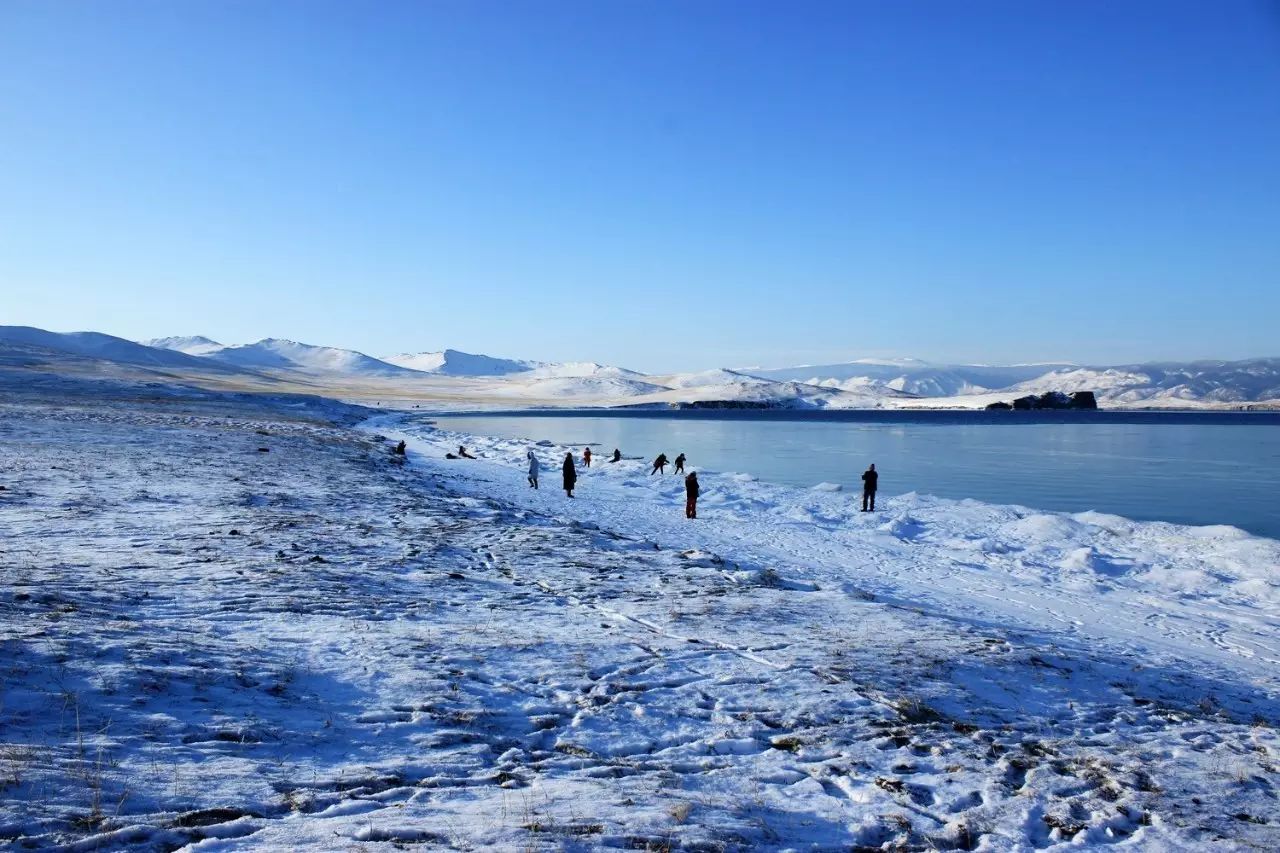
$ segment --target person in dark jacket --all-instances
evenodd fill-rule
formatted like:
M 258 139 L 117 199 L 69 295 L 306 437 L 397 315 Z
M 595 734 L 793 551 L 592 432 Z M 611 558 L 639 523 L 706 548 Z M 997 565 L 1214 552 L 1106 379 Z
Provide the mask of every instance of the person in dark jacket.
M 459 458 L 473 459 L 477 458 L 467 452 L 466 448 L 463 446 L 459 446 L 458 453 Z
M 875 511 L 875 498 L 878 482 L 878 473 L 876 472 L 875 465 L 871 464 L 866 472 L 863 473 L 861 478 L 863 483 L 862 512 Z
M 611 458 L 610 461 L 615 463 L 622 460 L 622 455 L 619 449 L 615 448 L 615 449 Z
M 685 469 L 684 467 L 686 459 L 686 454 L 680 453 L 674 461 L 674 466 L 673 472 L 677 474 L 683 473 Z
M 697 519 L 696 505 L 700 490 L 696 471 L 688 474 L 685 479 L 686 497 L 686 518 L 691 519 Z
M 567 452 L 563 464 L 563 486 L 569 498 L 574 498 L 573 491 L 575 487 L 577 476 L 572 454 Z
M 659 469 L 665 475 L 665 467 L 668 463 L 668 459 L 663 452 L 654 460 L 653 469 L 651 472 L 651 476 L 659 472 Z
M 590 448 L 584 448 L 583 455 L 584 466 L 590 468 L 592 455 Z

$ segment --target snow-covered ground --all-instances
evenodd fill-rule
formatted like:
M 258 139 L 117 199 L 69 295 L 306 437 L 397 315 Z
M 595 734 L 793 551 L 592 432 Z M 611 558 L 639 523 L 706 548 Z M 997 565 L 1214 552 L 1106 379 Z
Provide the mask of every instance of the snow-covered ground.
M 0 426 L 0 841 L 21 849 L 574 849 L 1017 850 L 1121 844 L 1138 849 L 1274 849 L 1279 845 L 1280 543 L 1225 528 L 1194 528 L 910 496 L 882 496 L 880 512 L 862 515 L 835 485 L 799 491 L 705 470 L 699 520 L 685 521 L 678 478 L 649 475 L 646 458 L 594 463 L 570 501 L 558 487 L 563 447 L 535 445 L 544 469 L 540 491 L 525 485 L 525 444 L 436 431 L 424 421 L 384 414 L 353 428 L 358 412 L 318 400 L 201 394 L 94 397 L 91 385 L 7 391 Z M 407 465 L 388 452 L 399 437 L 410 445 Z M 480 459 L 445 460 L 462 443 Z

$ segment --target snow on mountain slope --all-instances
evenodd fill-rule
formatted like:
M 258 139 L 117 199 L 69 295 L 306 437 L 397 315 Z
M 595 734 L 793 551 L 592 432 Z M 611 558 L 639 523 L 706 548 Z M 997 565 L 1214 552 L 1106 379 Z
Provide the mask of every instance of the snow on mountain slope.
M 944 407 L 978 405 L 977 396 L 994 400 L 1053 390 L 1094 390 L 1100 402 L 1121 405 L 1175 406 L 1185 404 L 1224 404 L 1280 400 L 1280 358 L 1265 358 L 1239 361 L 1205 361 L 1182 363 L 1153 363 L 1112 366 L 1086 366 L 1056 363 L 1001 366 L 971 365 L 908 367 L 851 362 L 846 364 L 751 371 L 752 375 L 774 379 L 790 379 L 828 387 L 851 389 L 867 385 L 880 385 L 931 399 Z
M 769 380 L 725 369 L 714 369 L 701 372 L 648 377 L 671 390 L 635 401 L 645 403 L 738 402 L 784 407 L 811 408 L 873 408 L 881 406 L 884 400 L 907 396 L 895 391 L 877 387 L 852 389 L 823 387 L 799 382 Z
M 833 378 L 819 379 L 811 379 L 806 383 L 821 387 L 838 389 L 861 394 L 874 394 L 890 398 L 912 399 L 941 395 L 950 388 L 955 386 L 925 381 L 913 382 L 909 383 L 899 379 L 886 383 L 864 376 L 839 380 Z M 983 393 L 987 389 L 961 382 L 957 394 Z M 908 391 L 906 387 L 913 389 Z
M 1280 400 L 1280 359 L 1257 359 L 1235 362 L 1216 361 L 1184 363 L 1157 363 L 1106 368 L 1100 367 L 1055 371 L 1016 386 L 1009 390 L 1029 393 L 1043 393 L 1050 390 L 1094 390 L 1101 402 L 1124 405 L 1176 406 L 1186 404 L 1238 403 Z
M 493 382 L 485 389 L 486 393 L 499 397 L 519 398 L 551 402 L 571 400 L 577 404 L 607 405 L 619 402 L 625 403 L 642 396 L 662 393 L 669 390 L 662 386 L 640 380 L 623 377 L 603 375 L 599 376 L 551 376 L 501 380 Z
M 1280 400 L 1280 357 L 1236 361 L 1201 361 L 1186 363 L 1158 363 L 1139 365 L 1134 368 L 1152 376 L 1150 399 L 1189 399 L 1220 402 L 1263 401 Z M 1131 388 L 1119 393 L 1117 397 L 1132 391 L 1142 393 L 1147 389 Z
M 296 370 L 312 372 L 367 376 L 411 376 L 412 371 L 404 367 L 385 362 L 355 351 L 336 348 L 310 345 L 282 339 L 267 338 L 252 344 L 225 347 L 207 354 L 207 358 L 246 367 Z
M 901 376 L 885 383 L 885 387 L 918 396 L 942 396 L 950 394 L 964 394 L 979 393 L 988 390 L 987 386 L 974 383 L 971 378 L 956 372 L 934 372 L 913 377 Z
M 758 388 L 781 383 L 746 374 L 724 369 L 713 369 L 698 372 L 674 374 L 653 378 L 670 389 L 711 387 L 715 386 L 752 387 Z
M 540 378 L 561 377 L 601 377 L 628 378 L 639 381 L 650 379 L 645 374 L 619 367 L 599 364 L 595 362 L 553 362 L 540 364 L 530 370 L 527 375 Z
M 152 347 L 117 337 L 95 332 L 58 333 L 32 327 L 16 326 L 0 326 L 0 342 L 21 345 L 38 347 L 53 351 L 126 364 L 154 367 L 207 369 L 211 366 L 199 358 L 169 349 Z
M 1080 367 L 1080 368 L 1052 371 L 1040 377 L 1012 386 L 1010 390 L 1036 394 L 1041 394 L 1051 391 L 1061 391 L 1067 393 L 1085 390 L 1090 390 L 1100 395 L 1105 392 L 1148 384 L 1152 381 L 1149 375 L 1131 370 L 1111 368 L 1101 369 Z
M 198 336 L 175 336 L 145 340 L 140 342 L 146 346 L 172 350 L 195 356 L 205 356 L 224 349 L 225 345 L 206 337 L 197 335 Z
M 437 390 L 448 393 L 449 405 L 472 403 L 481 406 L 496 402 L 516 402 L 541 407 L 574 406 L 666 406 L 695 403 L 728 403 L 805 408 L 877 408 L 886 400 L 906 396 L 880 388 L 867 389 L 859 393 L 792 383 L 780 383 L 721 370 L 663 376 L 647 376 L 613 368 L 605 368 L 592 375 L 545 375 L 539 370 L 494 377 L 437 377 L 434 381 L 444 384 Z
M 1041 376 L 1054 369 L 1068 369 L 1075 366 L 1062 364 L 994 366 L 984 365 L 933 365 L 913 359 L 903 359 L 895 362 L 871 360 L 862 360 L 840 364 L 750 371 L 753 375 L 776 380 L 791 380 L 826 385 L 833 380 L 841 387 L 851 380 L 859 380 L 858 384 L 876 384 L 912 395 L 925 396 L 951 396 L 1000 389 Z
M 129 365 L 175 368 L 272 370 L 305 373 L 310 384 L 322 379 L 345 395 L 365 393 L 351 382 L 371 380 L 404 382 L 415 399 L 428 400 L 438 391 L 451 401 L 475 389 L 462 380 L 474 379 L 513 382 L 509 389 L 485 380 L 478 386 L 500 399 L 526 399 L 554 405 L 547 392 L 570 398 L 578 405 L 658 404 L 717 401 L 805 407 L 912 407 L 973 408 L 1035 392 L 1092 390 L 1103 407 L 1218 407 L 1255 403 L 1280 404 L 1280 358 L 1107 366 L 1085 366 L 1061 363 L 998 365 L 930 365 L 915 359 L 866 359 L 840 364 L 743 371 L 726 369 L 652 376 L 594 362 L 555 363 L 499 358 L 453 350 L 395 355 L 384 361 L 350 350 L 272 339 L 241 346 L 225 346 L 204 336 L 165 337 L 139 343 L 93 332 L 61 334 L 28 327 L 0 327 L 0 340 Z M 618 382 L 539 384 L 538 379 L 612 379 Z M 386 389 L 369 387 L 379 397 Z
M 628 378 L 643 382 L 646 378 L 643 373 L 589 361 L 571 362 L 546 362 L 500 358 L 447 349 L 442 351 L 387 356 L 384 361 L 417 371 L 446 376 L 473 377 L 511 377 L 519 380 L 562 377 L 603 377 Z
M 386 357 L 383 361 L 403 368 L 424 372 L 455 376 L 498 376 L 526 372 L 538 365 L 534 362 L 499 358 L 449 349 L 437 352 L 403 353 Z

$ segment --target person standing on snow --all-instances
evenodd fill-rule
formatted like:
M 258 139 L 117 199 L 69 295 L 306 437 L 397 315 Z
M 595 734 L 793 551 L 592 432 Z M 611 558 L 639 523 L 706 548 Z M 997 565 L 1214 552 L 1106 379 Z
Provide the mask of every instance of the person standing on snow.
M 686 518 L 691 519 L 697 519 L 696 505 L 700 490 L 696 471 L 688 474 L 685 479 L 686 497 Z
M 659 469 L 665 476 L 665 467 L 668 463 L 668 460 L 664 453 L 660 453 L 658 457 L 654 461 L 651 476 L 659 472 Z
M 577 476 L 574 464 L 572 453 L 566 453 L 562 468 L 563 472 L 563 486 L 566 493 L 569 498 L 574 498 L 573 491 L 575 487 Z
M 586 447 L 583 452 L 583 459 L 585 467 L 590 467 L 592 454 L 590 448 Z
M 540 468 L 539 463 L 534 452 L 531 450 L 527 452 L 528 466 L 528 481 L 531 488 L 538 489 L 538 480 Z
M 686 459 L 685 453 L 680 453 L 674 461 L 674 468 L 673 473 L 679 474 L 684 472 L 684 466 Z
M 863 482 L 862 512 L 875 511 L 875 498 L 878 482 L 878 473 L 876 472 L 875 465 L 871 464 L 866 472 L 862 474 L 861 478 Z

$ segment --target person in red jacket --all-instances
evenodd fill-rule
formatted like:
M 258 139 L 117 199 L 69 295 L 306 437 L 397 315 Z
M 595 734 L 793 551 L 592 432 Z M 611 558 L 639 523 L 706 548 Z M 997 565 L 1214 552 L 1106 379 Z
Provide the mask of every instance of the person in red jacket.
M 685 479 L 686 495 L 686 518 L 691 519 L 697 519 L 696 505 L 700 490 L 696 471 L 688 474 Z
M 589 447 L 584 448 L 583 455 L 584 466 L 589 468 L 591 464 L 592 453 Z

